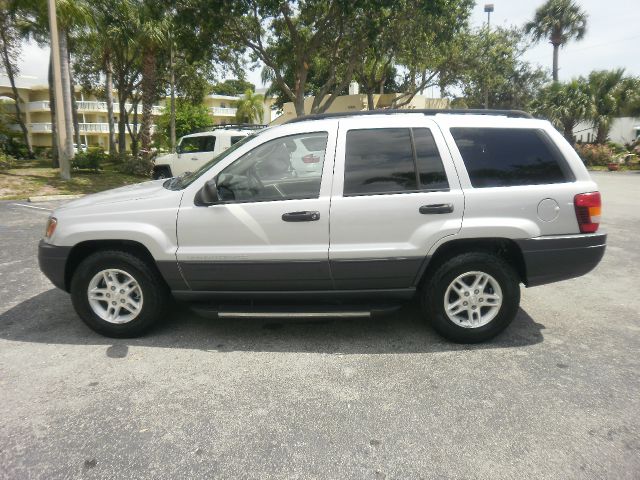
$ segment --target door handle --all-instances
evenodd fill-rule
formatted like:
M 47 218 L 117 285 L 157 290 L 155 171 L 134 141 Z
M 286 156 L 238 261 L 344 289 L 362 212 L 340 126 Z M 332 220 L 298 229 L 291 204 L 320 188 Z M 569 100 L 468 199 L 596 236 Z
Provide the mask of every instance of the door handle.
M 317 221 L 320 219 L 320 212 L 314 211 L 300 211 L 296 212 L 283 213 L 282 220 L 288 222 L 294 222 Z
M 454 205 L 450 203 L 446 204 L 436 204 L 424 205 L 419 208 L 419 214 L 441 214 L 452 213 L 454 210 Z

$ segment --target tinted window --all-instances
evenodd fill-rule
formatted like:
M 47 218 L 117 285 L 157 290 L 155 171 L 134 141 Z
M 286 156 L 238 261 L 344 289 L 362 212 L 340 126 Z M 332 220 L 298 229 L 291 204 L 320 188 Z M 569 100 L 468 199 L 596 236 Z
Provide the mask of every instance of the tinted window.
M 219 194 L 222 200 L 244 202 L 315 198 L 319 197 L 322 170 L 328 136 L 326 132 L 317 132 L 282 137 L 265 142 L 236 160 L 218 175 L 217 180 Z M 304 143 L 313 145 L 318 149 L 310 152 L 304 147 Z
M 200 137 L 203 139 L 202 146 L 202 151 L 205 152 L 213 152 L 215 148 L 216 141 L 216 137 L 214 136 L 206 136 L 204 137 Z
M 346 148 L 344 190 L 344 196 L 377 193 L 387 193 L 417 190 L 417 182 L 409 129 L 395 128 L 375 129 L 351 130 L 346 134 Z
M 216 138 L 215 136 L 199 136 L 195 137 L 191 137 L 183 138 L 179 148 L 179 153 L 211 152 L 214 151 L 215 146 Z
M 232 145 L 233 145 L 238 142 L 242 140 L 246 136 L 231 136 L 230 143 Z
M 190 137 L 186 138 L 183 138 L 180 144 L 179 152 L 184 153 L 188 153 L 197 152 L 201 151 L 201 142 L 200 137 Z
M 473 187 L 486 187 L 549 184 L 565 182 L 572 177 L 559 153 L 543 131 L 532 129 L 471 128 L 451 128 L 451 132 L 461 154 L 470 177 Z
M 425 190 L 434 189 L 445 189 L 449 187 L 443 164 L 434 139 L 430 130 L 426 128 L 420 128 L 416 129 L 412 129 L 416 153 L 417 165 L 419 174 L 420 188 Z

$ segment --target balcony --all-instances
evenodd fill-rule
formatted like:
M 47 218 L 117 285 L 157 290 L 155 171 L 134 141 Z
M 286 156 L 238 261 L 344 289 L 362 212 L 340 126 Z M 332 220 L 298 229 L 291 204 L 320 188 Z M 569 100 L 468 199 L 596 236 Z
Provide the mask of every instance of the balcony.
M 78 113 L 107 112 L 107 106 L 106 102 L 92 101 L 77 101 Z M 26 109 L 31 112 L 35 112 L 50 111 L 50 101 L 38 101 L 36 102 L 30 102 L 26 104 L 27 108 Z M 158 106 L 152 106 L 152 115 L 160 115 L 162 112 L 162 107 Z M 116 114 L 120 112 L 119 105 L 118 103 L 114 103 L 113 107 Z M 125 104 L 127 111 L 131 110 L 133 104 Z M 138 105 L 138 112 L 140 116 L 142 112 L 142 106 Z
M 235 117 L 236 115 L 237 110 L 236 108 L 214 107 L 210 107 L 210 111 L 213 116 Z
M 81 134 L 108 134 L 109 130 L 109 126 L 108 123 L 79 123 L 79 129 Z M 52 133 L 52 123 L 30 123 L 28 128 L 31 133 Z M 156 127 L 156 126 L 152 124 L 151 128 L 152 134 Z M 130 124 L 131 129 L 133 130 L 134 126 Z M 140 124 L 138 124 L 138 129 L 140 129 Z M 116 132 L 118 127 L 116 123 Z

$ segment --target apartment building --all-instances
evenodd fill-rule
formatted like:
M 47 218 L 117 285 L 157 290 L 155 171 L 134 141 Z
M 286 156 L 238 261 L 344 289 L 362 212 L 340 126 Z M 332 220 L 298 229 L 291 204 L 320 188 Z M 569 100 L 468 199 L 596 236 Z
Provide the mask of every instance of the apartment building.
M 18 84 L 18 92 L 21 102 L 22 115 L 28 130 L 33 147 L 52 147 L 52 129 L 48 85 L 40 83 L 35 79 L 20 77 Z M 96 146 L 108 151 L 108 119 L 106 102 L 99 100 L 95 96 L 84 93 L 81 89 L 77 87 L 75 94 L 78 109 L 81 143 L 89 147 Z M 210 95 L 205 98 L 204 103 L 209 110 L 214 124 L 227 124 L 235 122 L 236 109 L 233 104 L 240 97 L 221 95 Z M 0 75 L 0 98 L 13 99 L 13 92 L 5 75 Z M 159 101 L 151 110 L 154 117 L 160 116 L 168 99 Z M 119 106 L 116 99 L 114 105 L 114 115 L 117 129 L 118 120 L 120 115 Z M 269 123 L 271 111 L 270 105 L 265 103 L 265 123 Z M 142 105 L 138 105 L 138 122 L 140 122 Z M 131 124 L 133 115 L 129 113 L 130 129 L 135 127 Z M 132 104 L 126 104 L 127 112 L 132 111 Z M 130 144 L 130 137 L 126 135 L 128 149 Z M 13 111 L 13 105 L 5 105 L 4 108 L 9 108 Z

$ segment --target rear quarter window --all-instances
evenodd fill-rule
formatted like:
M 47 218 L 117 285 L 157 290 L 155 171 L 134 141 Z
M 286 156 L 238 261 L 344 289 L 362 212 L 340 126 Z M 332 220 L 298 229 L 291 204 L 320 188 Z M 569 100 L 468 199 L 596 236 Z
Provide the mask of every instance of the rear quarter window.
M 462 157 L 473 187 L 477 188 L 565 183 L 574 180 L 573 174 L 558 149 L 544 131 L 539 129 L 505 128 L 468 128 L 450 128 L 451 133 Z

